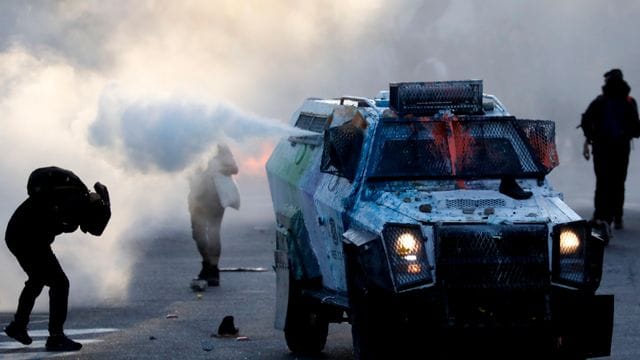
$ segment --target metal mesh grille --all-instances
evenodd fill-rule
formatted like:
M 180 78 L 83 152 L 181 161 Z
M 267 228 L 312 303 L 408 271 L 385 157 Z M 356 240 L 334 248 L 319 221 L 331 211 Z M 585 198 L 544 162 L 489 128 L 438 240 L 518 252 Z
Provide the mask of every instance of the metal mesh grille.
M 321 171 L 327 173 L 347 178 L 351 181 L 354 179 L 359 162 L 364 135 L 363 130 L 347 122 L 346 124 L 328 129 L 325 133 L 325 144 L 323 151 L 321 165 Z
M 436 121 L 394 122 L 390 121 L 379 125 L 376 144 L 383 143 L 379 146 L 374 145 L 374 154 L 372 158 L 374 161 L 373 176 L 388 177 L 410 177 L 419 174 L 452 174 L 450 158 L 448 154 L 447 126 L 445 122 Z
M 451 165 L 447 156 L 440 151 L 435 141 L 431 139 L 411 139 L 409 140 L 391 140 L 384 143 L 383 153 L 389 154 L 395 154 L 396 162 L 381 162 L 377 172 L 382 173 L 386 173 L 401 172 L 407 175 L 422 171 L 426 167 L 430 168 L 437 172 L 450 172 Z
M 584 259 L 576 256 L 564 258 L 560 261 L 560 278 L 573 284 L 583 284 L 585 280 L 585 268 Z M 582 251 L 580 251 L 580 255 L 582 255 Z
M 308 130 L 313 132 L 322 133 L 326 129 L 328 122 L 328 116 L 322 116 L 311 114 L 301 113 L 296 122 L 295 126 L 299 128 Z
M 446 288 L 463 289 L 541 289 L 549 285 L 547 239 L 548 233 L 545 225 L 537 224 L 503 226 L 499 225 L 444 225 L 436 228 L 437 247 L 437 281 Z
M 519 128 L 527 139 L 532 151 L 533 155 L 539 166 L 541 166 L 548 172 L 560 164 L 554 140 L 555 138 L 555 123 L 551 121 L 518 119 Z
M 546 122 L 538 127 L 536 122 L 528 121 L 521 125 L 515 118 L 501 118 L 471 117 L 458 119 L 454 117 L 437 120 L 425 118 L 415 119 L 384 119 L 377 129 L 372 159 L 374 163 L 369 173 L 369 177 L 415 177 L 438 178 L 456 177 L 461 178 L 515 176 L 535 176 L 548 173 L 557 163 L 548 160 L 545 165 L 539 158 L 554 159 L 555 151 L 552 122 Z
M 513 174 L 520 173 L 534 173 L 539 170 L 532 159 L 525 142 L 521 138 L 512 122 L 494 121 L 457 121 L 452 123 L 454 130 L 456 154 L 458 160 L 456 165 L 458 174 L 473 173 Z
M 503 207 L 506 206 L 505 199 L 446 199 L 446 206 L 449 208 L 461 209 L 470 208 Z
M 424 248 L 424 241 L 419 227 L 415 226 L 401 225 L 387 225 L 383 231 L 383 237 L 393 275 L 394 275 L 396 287 L 400 290 L 421 283 L 432 281 L 431 275 L 428 262 Z M 403 241 L 403 237 L 410 237 L 416 241 Z
M 482 81 L 478 80 L 476 81 L 472 80 L 470 81 L 428 82 L 420 82 L 391 84 L 390 89 L 390 105 L 400 114 L 431 115 L 436 113 L 441 110 L 450 110 L 458 114 L 473 114 L 482 113 Z

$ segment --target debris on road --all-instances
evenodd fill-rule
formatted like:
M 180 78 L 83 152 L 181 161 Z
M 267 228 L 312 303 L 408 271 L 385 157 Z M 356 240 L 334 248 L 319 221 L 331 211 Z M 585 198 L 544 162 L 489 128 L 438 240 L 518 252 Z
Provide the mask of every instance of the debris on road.
M 173 313 L 169 313 L 171 314 L 167 314 L 166 317 L 168 319 L 173 319 L 178 318 L 178 315 Z
M 207 352 L 212 350 L 214 349 L 214 345 L 212 341 L 208 340 L 202 340 L 201 343 L 202 349 Z
M 239 334 L 239 330 L 234 324 L 234 320 L 233 316 L 225 316 L 222 321 L 218 328 L 218 336 L 223 337 L 235 337 Z
M 224 272 L 264 272 L 268 270 L 267 268 L 261 267 L 224 267 L 219 269 L 219 271 Z

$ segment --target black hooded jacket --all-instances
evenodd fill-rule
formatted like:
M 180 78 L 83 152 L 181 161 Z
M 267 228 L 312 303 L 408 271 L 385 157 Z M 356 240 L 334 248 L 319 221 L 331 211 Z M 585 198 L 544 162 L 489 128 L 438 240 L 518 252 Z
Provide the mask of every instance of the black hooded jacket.
M 585 112 L 582 116 L 581 126 L 585 136 L 589 143 L 628 141 L 632 138 L 640 137 L 640 120 L 638 116 L 637 104 L 634 98 L 629 95 L 631 89 L 627 83 L 620 77 L 614 77 L 607 80 L 605 84 L 602 88 L 602 94 L 593 100 Z
M 13 251 L 19 248 L 27 250 L 33 247 L 50 245 L 58 234 L 74 232 L 85 220 L 89 209 L 89 191 L 82 181 L 71 171 L 55 167 L 47 167 L 34 170 L 30 176 L 27 186 L 29 196 L 16 210 L 10 219 L 6 229 L 5 238 L 9 248 Z

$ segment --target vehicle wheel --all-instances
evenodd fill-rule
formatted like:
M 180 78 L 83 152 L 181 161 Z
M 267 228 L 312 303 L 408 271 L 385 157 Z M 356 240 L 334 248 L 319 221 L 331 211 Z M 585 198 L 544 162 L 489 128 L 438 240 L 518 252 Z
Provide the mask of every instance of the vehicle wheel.
M 397 347 L 397 341 L 402 332 L 401 327 L 396 320 L 394 312 L 383 294 L 369 292 L 366 288 L 362 272 L 352 263 L 348 263 L 347 270 L 351 320 L 354 355 L 356 360 L 364 360 L 398 358 L 399 353 L 392 350 Z
M 295 289 L 291 289 L 289 295 L 289 299 L 286 322 L 284 331 L 286 343 L 288 347 L 293 353 L 310 355 L 320 353 L 325 346 L 328 333 L 328 321 L 327 317 L 321 309 L 311 304 L 306 304 Z
M 381 359 L 386 358 L 385 353 L 385 348 L 392 345 L 390 339 L 384 339 L 383 335 L 385 331 L 383 323 L 386 323 L 380 314 L 376 314 L 371 303 L 361 298 L 362 302 L 353 304 L 352 313 L 352 335 L 355 360 L 372 359 Z

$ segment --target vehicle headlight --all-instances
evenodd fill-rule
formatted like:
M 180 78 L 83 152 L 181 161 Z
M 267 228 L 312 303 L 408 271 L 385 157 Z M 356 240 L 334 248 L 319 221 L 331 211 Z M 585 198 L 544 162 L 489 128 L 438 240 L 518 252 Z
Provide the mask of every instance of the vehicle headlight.
M 426 239 L 423 238 L 419 225 L 390 224 L 386 224 L 382 232 L 383 242 L 386 250 L 396 289 L 401 290 L 418 285 L 432 283 L 431 269 L 426 255 L 424 243 Z
M 595 290 L 599 285 L 602 271 L 603 243 L 600 239 L 591 236 L 589 226 L 585 220 L 556 225 L 553 229 L 553 257 L 552 280 L 557 283 L 582 289 Z
M 409 232 L 406 232 L 399 235 L 396 241 L 395 248 L 396 253 L 400 256 L 404 257 L 408 260 L 416 260 L 415 256 L 418 249 L 418 241 L 413 233 Z M 408 256 L 411 259 L 407 259 Z
M 566 228 L 560 231 L 560 242 L 559 247 L 560 255 L 564 256 L 568 255 L 572 255 L 578 253 L 580 249 L 581 241 L 580 237 L 574 230 Z

